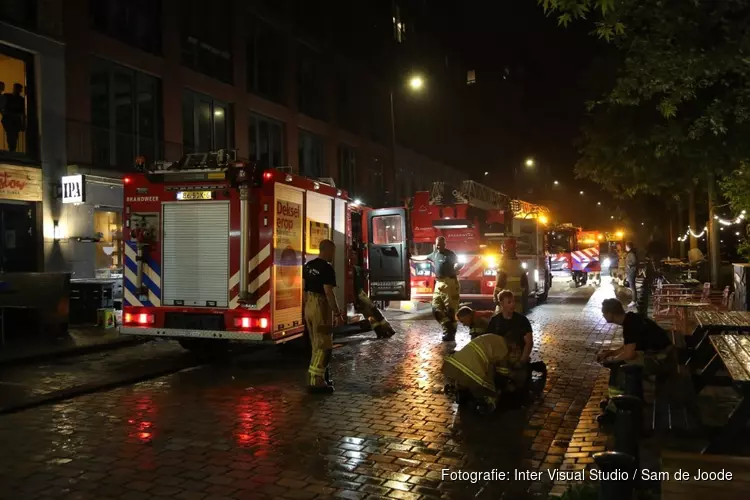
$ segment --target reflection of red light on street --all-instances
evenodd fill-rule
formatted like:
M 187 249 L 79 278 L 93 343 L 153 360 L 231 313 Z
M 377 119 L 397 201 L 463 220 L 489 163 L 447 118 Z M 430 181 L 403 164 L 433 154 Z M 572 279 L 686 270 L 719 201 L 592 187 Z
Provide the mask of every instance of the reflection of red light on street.
M 135 422 L 135 420 L 131 419 L 129 419 L 128 422 L 130 424 L 134 424 Z
M 151 422 L 144 421 L 139 424 L 139 427 L 142 429 L 146 429 L 151 428 L 152 424 Z
M 138 437 L 142 440 L 148 440 L 152 437 L 152 433 L 148 432 L 142 432 L 138 434 Z

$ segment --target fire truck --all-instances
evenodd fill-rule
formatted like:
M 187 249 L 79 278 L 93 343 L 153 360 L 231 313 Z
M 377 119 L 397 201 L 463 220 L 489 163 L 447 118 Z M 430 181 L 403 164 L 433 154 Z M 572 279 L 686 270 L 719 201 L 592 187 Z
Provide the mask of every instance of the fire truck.
M 601 276 L 602 266 L 601 255 L 609 255 L 608 233 L 594 230 L 584 230 L 569 223 L 548 227 L 548 234 L 550 261 L 551 269 L 555 274 L 562 275 L 569 273 L 575 286 L 583 286 L 589 283 L 597 286 L 601 284 Z
M 235 151 L 188 154 L 177 162 L 158 162 L 147 167 L 142 159 L 137 164 L 138 172 L 124 178 L 125 260 L 122 334 L 177 339 L 184 348 L 203 352 L 225 347 L 230 341 L 282 343 L 304 336 L 302 276 L 302 264 L 318 255 L 320 241 L 330 239 L 337 245 L 334 265 L 338 279 L 337 298 L 342 306 L 346 304 L 350 323 L 367 321 L 355 312 L 354 266 L 367 267 L 369 294 L 373 300 L 409 300 L 408 221 L 405 207 L 374 210 L 363 206 L 327 180 L 301 177 L 281 169 L 263 169 L 250 162 L 239 160 Z
M 546 298 L 552 282 L 545 250 L 543 225 L 547 222 L 548 210 L 544 207 L 512 199 L 506 195 L 474 181 L 465 181 L 455 188 L 441 182 L 434 183 L 431 191 L 417 192 L 411 201 L 409 218 L 412 225 L 413 255 L 425 255 L 432 252 L 435 240 L 438 236 L 446 237 L 447 248 L 457 254 L 459 262 L 465 264 L 459 273 L 459 280 L 462 300 L 479 302 L 492 301 L 501 259 L 501 247 L 504 240 L 514 238 L 517 243 L 517 255 L 528 273 L 530 286 L 529 295 L 541 300 Z M 435 281 L 435 273 L 431 263 L 411 261 L 411 299 L 421 302 L 431 302 Z

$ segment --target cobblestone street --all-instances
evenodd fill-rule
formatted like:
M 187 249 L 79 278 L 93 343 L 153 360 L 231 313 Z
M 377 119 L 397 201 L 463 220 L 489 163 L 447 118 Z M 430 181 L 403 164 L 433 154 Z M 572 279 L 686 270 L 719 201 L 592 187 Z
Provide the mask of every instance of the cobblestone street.
M 443 343 L 432 318 L 393 322 L 399 334 L 390 340 L 375 340 L 372 332 L 338 339 L 332 369 L 337 391 L 331 396 L 309 396 L 303 387 L 307 361 L 280 349 L 258 361 L 235 363 L 228 367 L 201 367 L 131 386 L 0 417 L 0 440 L 4 446 L 0 471 L 0 498 L 17 500 L 53 498 L 134 500 L 164 498 L 191 500 L 215 499 L 315 498 L 499 498 L 503 492 L 513 492 L 505 498 L 520 498 L 523 491 L 546 492 L 556 486 L 548 482 L 501 481 L 477 482 L 444 480 L 442 471 L 501 471 L 585 467 L 593 453 L 603 450 L 606 438 L 598 432 L 594 419 L 607 378 L 594 360 L 595 353 L 612 339 L 614 328 L 602 321 L 600 302 L 614 293 L 605 285 L 592 295 L 592 288 L 559 290 L 530 314 L 536 342 L 534 358 L 546 361 L 549 372 L 544 395 L 528 408 L 506 411 L 492 417 L 458 414 L 452 401 L 440 392 L 443 382 L 440 370 L 443 355 L 454 346 Z M 469 339 L 466 330 L 459 330 L 458 348 Z

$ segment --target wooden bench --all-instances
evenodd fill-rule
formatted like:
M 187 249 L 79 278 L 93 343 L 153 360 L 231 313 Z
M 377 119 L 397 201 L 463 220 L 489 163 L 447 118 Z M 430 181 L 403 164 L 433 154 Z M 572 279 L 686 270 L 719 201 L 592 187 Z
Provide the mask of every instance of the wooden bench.
M 750 493 L 750 458 L 740 457 L 709 455 L 668 451 L 664 450 L 661 456 L 661 472 L 667 473 L 669 480 L 661 480 L 661 500 L 706 500 L 747 498 Z M 727 481 L 711 480 L 698 481 L 694 479 L 699 470 L 706 473 L 717 473 L 723 470 L 732 474 L 732 479 Z M 687 472 L 691 477 L 687 480 L 675 481 L 675 474 L 679 471 Z
M 693 436 L 699 432 L 702 428 L 700 413 L 697 403 L 697 394 L 694 388 L 692 373 L 686 366 L 677 366 L 677 372 L 668 376 L 658 376 L 656 380 L 651 419 L 651 428 L 654 432 L 665 431 L 679 435 Z
M 750 418 L 750 337 L 743 335 L 710 335 L 709 339 L 715 350 L 715 355 L 702 375 L 705 379 L 712 377 L 718 369 L 718 360 L 726 368 L 733 384 L 742 397 L 741 401 L 732 412 L 727 423 L 703 451 L 704 453 L 715 454 L 727 453 L 734 448 L 736 439 L 744 430 Z M 708 384 L 709 380 L 703 383 Z

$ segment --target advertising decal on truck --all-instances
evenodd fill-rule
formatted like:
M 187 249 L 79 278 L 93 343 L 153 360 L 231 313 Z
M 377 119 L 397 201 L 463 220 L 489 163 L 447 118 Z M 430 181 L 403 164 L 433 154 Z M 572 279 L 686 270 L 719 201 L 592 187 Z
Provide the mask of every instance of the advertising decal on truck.
M 301 317 L 302 299 L 302 209 L 303 196 L 301 192 L 277 183 L 276 188 L 276 204 L 274 224 L 275 229 L 274 238 L 274 264 L 273 269 L 274 279 L 274 322 L 277 331 L 299 326 Z

